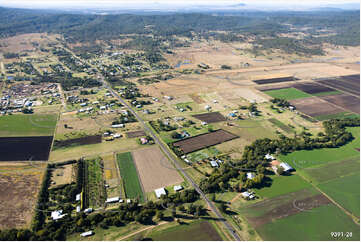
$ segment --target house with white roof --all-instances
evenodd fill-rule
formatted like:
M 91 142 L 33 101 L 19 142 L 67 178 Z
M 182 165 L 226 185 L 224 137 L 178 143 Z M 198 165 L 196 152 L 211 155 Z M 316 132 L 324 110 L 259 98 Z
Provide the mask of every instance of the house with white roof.
M 285 170 L 283 171 L 287 172 L 291 171 L 296 170 L 287 163 L 283 162 L 281 164 L 280 162 L 280 166 Z
M 163 195 L 166 195 L 166 190 L 164 188 L 161 188 L 154 190 L 157 198 L 159 198 Z

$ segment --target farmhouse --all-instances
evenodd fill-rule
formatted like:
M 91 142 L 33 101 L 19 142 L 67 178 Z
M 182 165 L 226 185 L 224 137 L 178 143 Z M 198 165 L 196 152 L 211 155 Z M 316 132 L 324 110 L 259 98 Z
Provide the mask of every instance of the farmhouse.
M 255 178 L 255 174 L 251 172 L 249 172 L 245 175 L 247 175 L 247 179 L 251 179 Z
M 76 212 L 79 213 L 81 211 L 81 207 L 78 205 L 76 208 Z
M 157 198 L 159 198 L 163 195 L 166 195 L 166 190 L 164 188 L 161 188 L 154 190 Z
M 76 197 L 76 201 L 80 201 L 81 197 L 81 194 L 77 194 Z
M 216 168 L 217 167 L 219 166 L 217 162 L 218 161 L 212 160 L 210 162 L 212 167 Z
M 93 212 L 93 208 L 88 208 L 84 210 L 84 213 L 89 213 Z
M 106 203 L 110 203 L 119 202 L 120 198 L 118 197 L 111 197 L 113 198 L 108 198 L 106 201 Z
M 88 232 L 84 232 L 80 234 L 81 237 L 85 237 L 90 236 L 94 234 L 93 231 L 86 231 Z
M 147 139 L 142 137 L 141 139 L 140 137 L 141 144 L 147 144 L 148 142 L 148 140 Z
M 272 155 L 268 154 L 266 154 L 265 157 L 265 159 L 270 160 L 275 160 L 275 159 Z
M 246 191 L 246 192 L 241 193 L 242 196 L 246 199 L 253 199 L 256 197 L 251 193 Z
M 124 124 L 115 124 L 110 127 L 114 128 L 123 128 L 124 126 Z
M 51 216 L 53 220 L 57 220 L 63 218 L 65 215 L 66 217 L 66 214 L 62 214 L 63 212 L 63 210 L 58 210 L 51 212 Z
M 283 171 L 287 171 L 285 172 L 296 170 L 287 163 L 283 162 L 279 165 L 285 170 Z
M 177 186 L 173 186 L 175 187 L 173 188 L 175 192 L 182 190 L 184 188 L 180 185 L 175 185 Z

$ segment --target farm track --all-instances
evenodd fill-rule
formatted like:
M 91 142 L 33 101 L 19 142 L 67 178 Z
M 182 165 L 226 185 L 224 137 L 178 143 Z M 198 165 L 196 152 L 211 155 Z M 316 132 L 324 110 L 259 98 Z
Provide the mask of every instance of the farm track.
M 132 113 L 141 124 L 146 132 L 148 132 L 159 146 L 176 167 L 194 188 L 200 195 L 210 208 L 217 217 L 225 226 L 229 232 L 234 238 L 237 242 L 238 241 L 242 240 L 240 236 L 236 233 L 233 227 L 223 216 L 218 210 L 214 204 L 209 200 L 203 192 L 193 180 L 182 168 L 177 159 L 165 146 L 159 139 L 155 133 L 155 132 L 150 129 L 146 124 L 144 120 L 133 110 L 131 106 L 126 103 L 114 90 L 105 80 L 101 74 L 98 74 L 98 78 L 100 78 L 105 87 Z M 76 58 L 82 61 L 82 59 L 76 56 L 72 51 L 67 48 L 64 48 L 68 51 Z M 97 70 L 99 69 L 95 66 L 90 64 L 91 63 L 85 62 L 88 64 Z

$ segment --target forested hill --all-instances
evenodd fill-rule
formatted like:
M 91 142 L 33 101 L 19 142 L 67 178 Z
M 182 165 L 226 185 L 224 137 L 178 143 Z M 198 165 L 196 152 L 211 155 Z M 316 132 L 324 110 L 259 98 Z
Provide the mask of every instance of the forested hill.
M 169 36 L 174 35 L 192 37 L 194 33 L 202 35 L 210 31 L 228 31 L 234 34 L 243 33 L 258 34 L 272 36 L 278 33 L 286 32 L 290 31 L 290 25 L 300 27 L 311 27 L 314 31 L 326 27 L 336 33 L 325 41 L 342 42 L 348 45 L 359 45 L 360 25 L 360 16 L 359 11 L 344 11 L 327 13 L 323 12 L 259 12 L 250 14 L 242 13 L 229 16 L 219 14 L 216 16 L 208 14 L 179 14 L 157 15 L 133 15 L 129 14 L 103 15 L 65 14 L 60 12 L 40 10 L 28 10 L 20 9 L 0 8 L 0 37 L 6 37 L 24 33 L 44 32 L 53 33 L 62 33 L 68 40 L 85 41 L 92 41 L 96 39 L 110 39 L 119 37 L 120 34 L 147 34 L 151 33 L 157 36 Z

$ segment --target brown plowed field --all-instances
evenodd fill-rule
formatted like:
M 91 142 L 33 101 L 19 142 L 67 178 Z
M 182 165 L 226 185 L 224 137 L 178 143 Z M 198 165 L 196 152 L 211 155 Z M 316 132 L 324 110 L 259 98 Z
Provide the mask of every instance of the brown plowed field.
M 205 122 L 209 123 L 213 123 L 217 122 L 226 121 L 226 118 L 218 112 L 211 112 L 213 113 L 208 113 L 193 115 L 191 116 Z
M 246 217 L 252 226 L 256 228 L 268 223 L 272 222 L 274 220 L 283 218 L 300 213 L 301 212 L 308 211 L 314 208 L 331 203 L 331 202 L 328 198 L 321 194 L 311 196 L 303 199 L 290 201 L 289 203 L 281 205 L 272 209 L 263 215 L 259 217 Z
M 141 181 L 145 192 L 151 192 L 159 188 L 177 184 L 178 184 L 184 181 L 177 171 L 172 165 L 170 161 L 165 157 L 161 151 L 157 146 L 147 148 L 138 150 L 132 152 L 134 161 Z
M 330 92 L 335 91 L 337 90 L 327 87 L 314 83 L 303 83 L 301 84 L 297 84 L 293 85 L 293 87 L 302 91 L 309 94 L 313 94 L 325 92 Z
M 132 138 L 144 136 L 147 134 L 142 130 L 138 130 L 140 131 L 127 132 L 126 134 L 128 138 Z
M 60 148 L 67 147 L 73 145 L 84 145 L 101 143 L 102 141 L 102 136 L 100 135 L 92 135 L 94 136 L 89 136 L 78 138 L 66 140 L 55 140 L 54 143 L 54 148 Z
M 334 104 L 351 111 L 356 113 L 360 113 L 360 99 L 354 96 L 349 95 L 345 94 L 341 94 L 343 95 L 334 95 L 321 97 L 322 99 Z
M 259 85 L 266 84 L 276 83 L 285 82 L 294 81 L 301 80 L 292 76 L 290 76 L 288 77 L 275 78 L 265 79 L 254 80 L 252 81 Z
M 218 130 L 216 131 L 196 136 L 175 142 L 172 144 L 176 147 L 178 147 L 185 153 L 189 153 L 218 144 L 231 140 L 238 138 L 239 137 L 235 135 L 224 130 Z
M 333 87 L 342 91 L 350 93 L 356 95 L 360 96 L 360 83 L 356 84 L 348 81 L 343 81 L 339 79 L 325 79 L 323 80 L 319 80 L 319 83 Z
M 331 104 L 319 98 L 315 97 L 311 97 L 309 98 L 305 98 L 301 99 L 291 100 L 290 103 L 295 106 L 298 110 L 312 117 L 316 117 L 322 115 L 336 114 L 337 113 L 344 112 L 344 110 L 340 108 L 338 108 Z

